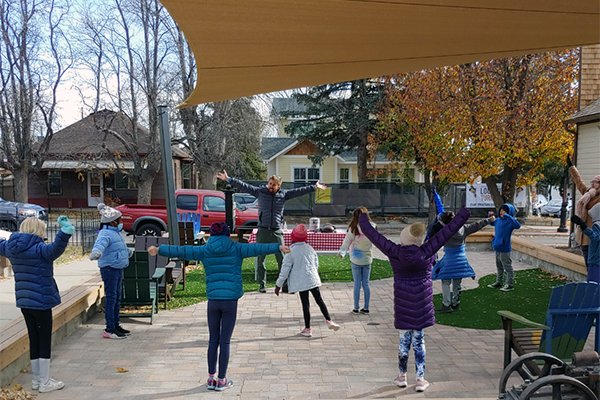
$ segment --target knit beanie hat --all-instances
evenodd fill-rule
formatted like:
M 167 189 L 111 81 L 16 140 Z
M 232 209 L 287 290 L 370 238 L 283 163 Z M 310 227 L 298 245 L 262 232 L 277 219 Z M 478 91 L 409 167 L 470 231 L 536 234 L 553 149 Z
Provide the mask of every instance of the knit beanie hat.
M 118 219 L 122 214 L 121 212 L 113 208 L 108 206 L 103 203 L 98 203 L 97 208 L 100 214 L 101 218 L 101 223 L 109 223 Z
M 301 242 L 305 242 L 307 239 L 308 233 L 306 227 L 302 224 L 300 224 L 293 229 L 291 233 L 291 239 L 292 243 Z
M 420 222 L 416 222 L 407 227 L 402 230 L 400 237 L 400 244 L 403 246 L 407 246 L 412 245 L 421 246 L 425 240 L 426 232 L 426 228 L 424 224 Z
M 600 222 L 600 203 L 596 203 L 588 212 L 588 215 L 591 217 L 593 222 L 596 223 Z
M 504 210 L 507 214 L 510 214 L 510 210 L 507 204 L 503 204 L 500 208 L 500 210 Z
M 228 226 L 225 222 L 215 222 L 210 226 L 209 233 L 212 236 L 230 236 L 230 230 Z

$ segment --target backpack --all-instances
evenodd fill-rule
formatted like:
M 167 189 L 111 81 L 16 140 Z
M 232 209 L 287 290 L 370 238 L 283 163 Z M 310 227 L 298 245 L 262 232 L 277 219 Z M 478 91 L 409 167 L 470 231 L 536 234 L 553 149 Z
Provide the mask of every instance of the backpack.
M 321 227 L 320 232 L 325 233 L 332 233 L 336 231 L 336 230 L 335 226 L 330 223 L 326 223 Z

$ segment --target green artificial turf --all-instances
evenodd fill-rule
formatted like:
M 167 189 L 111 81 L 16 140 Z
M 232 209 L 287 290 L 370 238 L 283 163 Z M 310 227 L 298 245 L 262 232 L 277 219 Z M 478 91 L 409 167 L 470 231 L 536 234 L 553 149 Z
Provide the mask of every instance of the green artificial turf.
M 186 291 L 180 289 L 175 292 L 174 299 L 168 302 L 167 309 L 179 308 L 200 302 L 206 300 L 206 290 L 204 269 L 200 267 L 195 270 L 192 265 L 186 276 Z M 319 272 L 322 282 L 353 282 L 350 262 L 348 257 L 341 259 L 335 255 L 319 255 Z M 255 258 L 244 259 L 242 267 L 242 279 L 244 292 L 255 291 L 259 290 L 259 285 L 255 280 Z M 372 264 L 370 280 L 375 280 L 387 278 L 393 276 L 392 270 L 389 262 L 374 259 Z M 269 287 L 273 287 L 278 277 L 278 270 L 276 260 L 274 256 L 267 256 L 266 260 L 267 276 L 267 283 Z
M 495 281 L 496 274 L 487 275 L 480 279 L 478 288 L 463 291 L 459 310 L 446 314 L 436 313 L 436 323 L 446 325 L 464 328 L 481 329 L 502 329 L 501 317 L 496 312 L 500 310 L 509 310 L 535 322 L 544 323 L 552 288 L 568 282 L 565 278 L 536 269 L 529 270 L 515 271 L 515 281 L 514 290 L 509 292 L 503 292 L 497 289 L 493 289 L 486 287 Z M 441 308 L 442 302 L 442 294 L 434 295 L 434 303 L 435 309 Z M 521 327 L 516 322 L 514 327 Z

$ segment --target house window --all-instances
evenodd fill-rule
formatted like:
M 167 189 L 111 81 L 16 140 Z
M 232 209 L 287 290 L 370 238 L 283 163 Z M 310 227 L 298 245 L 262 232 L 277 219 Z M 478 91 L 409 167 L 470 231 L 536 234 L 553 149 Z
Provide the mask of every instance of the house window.
M 340 171 L 340 183 L 349 183 L 349 168 L 341 168 Z
M 319 168 L 294 168 L 293 176 L 294 178 L 294 182 L 306 182 L 314 184 L 319 180 L 320 172 Z
M 368 181 L 373 182 L 387 182 L 388 180 L 388 172 L 385 170 L 383 170 L 378 173 L 378 174 L 374 176 L 370 176 L 368 179 Z
M 61 171 L 49 171 L 48 174 L 48 194 L 53 195 L 61 195 L 62 193 L 62 180 Z
M 416 170 L 408 168 L 400 173 L 392 173 L 392 181 L 406 183 L 402 185 L 402 193 L 407 194 L 414 195 L 415 193 L 414 179 L 415 171 Z
M 115 175 L 115 188 L 118 189 L 135 189 L 136 187 L 135 183 L 130 179 L 129 175 L 121 173 L 122 172 L 117 172 Z
M 182 183 L 182 187 L 185 189 L 190 189 L 192 188 L 191 183 L 191 164 L 182 164 L 181 167 Z

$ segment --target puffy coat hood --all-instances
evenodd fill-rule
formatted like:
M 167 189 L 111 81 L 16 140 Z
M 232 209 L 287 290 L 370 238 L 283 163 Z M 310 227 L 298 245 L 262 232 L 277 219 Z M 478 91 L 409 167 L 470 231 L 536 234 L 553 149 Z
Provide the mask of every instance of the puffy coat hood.
M 44 241 L 40 236 L 27 233 L 22 233 L 14 232 L 11 236 L 7 244 L 7 250 L 14 254 L 21 253 L 26 251 L 37 244 Z
M 13 233 L 8 240 L 0 240 L 0 255 L 7 257 L 11 262 L 14 275 L 16 303 L 17 307 L 38 310 L 46 310 L 60 304 L 60 297 L 57 285 L 53 277 L 53 261 L 63 253 L 71 236 L 59 231 L 53 243 L 45 244 L 42 238 L 36 235 L 25 233 Z
M 600 203 L 599 203 L 595 205 L 588 211 L 588 215 L 593 219 L 591 220 L 595 223 L 600 223 Z
M 507 208 L 508 210 L 508 214 L 513 217 L 515 216 L 515 208 L 512 204 L 508 203 L 506 203 L 501 206 L 501 210 L 503 208 Z
M 223 255 L 231 251 L 234 242 L 227 236 L 211 236 L 205 246 L 208 252 L 212 253 L 215 255 Z

